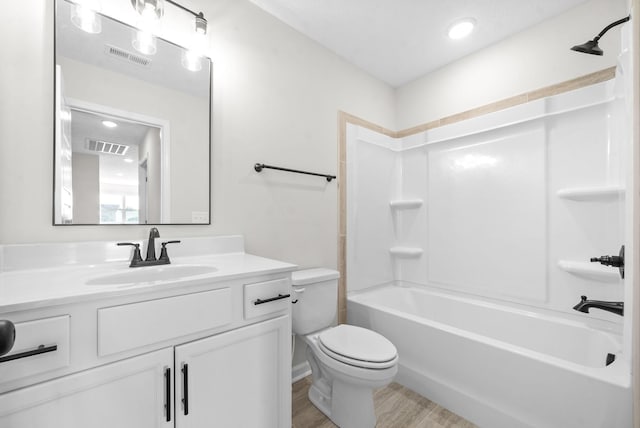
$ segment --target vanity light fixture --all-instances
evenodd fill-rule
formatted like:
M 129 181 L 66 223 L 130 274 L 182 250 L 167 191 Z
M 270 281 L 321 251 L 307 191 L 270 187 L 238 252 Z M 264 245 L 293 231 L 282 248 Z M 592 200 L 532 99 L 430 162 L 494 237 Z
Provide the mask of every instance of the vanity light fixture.
M 207 21 L 204 17 L 203 13 L 199 12 L 195 17 L 195 31 L 197 35 L 201 35 L 202 36 L 206 35 L 207 31 Z
M 154 20 L 159 20 L 164 14 L 164 0 L 131 0 L 132 5 L 138 14 L 145 19 Z
M 107 127 L 108 128 L 114 128 L 118 126 L 117 123 L 114 122 L 109 120 L 106 120 L 102 121 L 103 126 Z
M 610 24 L 603 29 L 593 40 L 590 40 L 583 44 L 574 46 L 570 49 L 578 52 L 601 56 L 603 55 L 603 51 L 598 45 L 599 40 L 607 31 L 616 26 L 626 22 L 630 20 L 632 16 L 628 16 L 623 18 Z
M 100 0 L 75 0 L 71 8 L 71 22 L 78 28 L 88 33 L 96 34 L 101 32 L 101 17 L 98 12 L 101 10 Z
M 165 1 L 194 16 L 195 22 L 195 33 L 193 39 L 192 45 L 182 56 L 182 63 L 185 68 L 192 71 L 199 71 L 202 67 L 201 58 L 206 48 L 207 21 L 202 12 L 197 13 L 171 0 L 131 0 L 132 5 L 141 17 L 138 26 L 138 30 L 135 31 L 133 43 L 134 48 L 143 54 L 152 55 L 157 51 L 155 34 L 158 32 L 160 21 L 164 14 L 164 5 Z
M 131 0 L 132 5 L 140 17 L 137 25 L 138 29 L 134 31 L 134 38 L 132 42 L 133 47 L 138 51 L 146 55 L 152 55 L 156 53 L 157 49 L 157 43 L 155 34 L 159 31 L 160 20 L 164 14 L 164 0 Z
M 472 18 L 464 18 L 453 23 L 449 28 L 447 33 L 449 38 L 453 40 L 458 40 L 466 37 L 472 33 L 475 27 L 476 21 Z
M 198 71 L 202 69 L 202 56 L 206 49 L 207 39 L 206 35 L 207 31 L 207 21 L 201 11 L 195 17 L 195 33 L 192 40 L 191 47 L 182 53 L 182 64 L 185 69 L 192 71 Z

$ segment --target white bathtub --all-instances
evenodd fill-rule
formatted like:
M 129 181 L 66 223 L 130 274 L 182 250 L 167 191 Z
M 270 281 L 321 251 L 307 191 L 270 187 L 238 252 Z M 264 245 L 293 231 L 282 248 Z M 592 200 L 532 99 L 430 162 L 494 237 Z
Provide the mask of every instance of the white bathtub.
M 493 428 L 533 427 L 538 428 L 626 428 L 632 426 L 630 367 L 620 355 L 621 344 L 619 336 L 590 328 L 579 322 L 430 290 L 423 287 L 388 285 L 348 296 L 348 323 L 377 330 L 394 343 L 400 355 L 400 366 L 397 381 L 482 427 Z M 608 353 L 616 355 L 616 360 L 607 367 L 606 362 Z

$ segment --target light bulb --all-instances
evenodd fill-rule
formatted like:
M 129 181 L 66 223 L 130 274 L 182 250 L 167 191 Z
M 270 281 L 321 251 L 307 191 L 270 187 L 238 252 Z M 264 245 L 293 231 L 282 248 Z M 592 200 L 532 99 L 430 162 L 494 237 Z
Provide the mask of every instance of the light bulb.
M 159 20 L 164 14 L 164 0 L 135 0 L 134 8 L 140 15 L 148 19 Z
M 192 71 L 200 71 L 202 68 L 202 58 L 199 53 L 192 50 L 184 50 L 182 54 L 182 64 L 185 69 Z
M 151 55 L 155 54 L 157 50 L 157 41 L 155 36 L 148 30 L 141 29 L 135 31 L 134 38 L 132 42 L 133 47 L 142 54 Z
M 71 8 L 71 21 L 76 27 L 88 33 L 96 34 L 101 32 L 101 17 L 98 13 L 101 5 L 99 0 L 78 0 Z
M 191 37 L 189 51 L 183 54 L 183 64 L 188 70 L 197 71 L 201 69 L 201 57 L 203 57 L 208 48 L 207 26 L 207 22 L 202 12 L 195 16 L 195 31 Z M 196 58 L 198 63 L 197 70 L 194 69 L 186 65 L 185 62 L 195 64 Z

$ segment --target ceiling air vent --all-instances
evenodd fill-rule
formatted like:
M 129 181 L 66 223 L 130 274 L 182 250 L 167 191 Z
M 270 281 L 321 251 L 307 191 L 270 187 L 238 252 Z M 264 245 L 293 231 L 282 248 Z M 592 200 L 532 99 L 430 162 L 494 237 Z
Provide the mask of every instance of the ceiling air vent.
M 90 139 L 86 139 L 86 149 L 93 152 L 97 152 L 101 153 L 117 155 L 125 155 L 129 148 L 129 146 L 120 144 L 114 143 L 98 140 Z
M 141 66 L 146 67 L 151 64 L 151 59 L 147 58 L 125 50 L 112 45 L 106 44 L 105 49 L 106 54 L 113 57 Z

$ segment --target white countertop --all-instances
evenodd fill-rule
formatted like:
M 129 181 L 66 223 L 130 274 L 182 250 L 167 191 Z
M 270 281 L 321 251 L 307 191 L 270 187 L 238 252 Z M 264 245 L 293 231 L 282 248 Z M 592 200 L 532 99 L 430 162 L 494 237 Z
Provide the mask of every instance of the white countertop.
M 248 254 L 244 252 L 227 252 L 223 249 L 217 253 L 193 256 L 195 255 L 171 257 L 171 265 L 130 268 L 128 261 L 119 260 L 102 262 L 95 264 L 75 264 L 0 271 L 0 313 L 4 313 L 102 298 L 144 293 L 161 290 L 168 290 L 180 287 L 224 281 L 250 276 L 283 273 L 288 273 L 296 269 L 296 265 Z M 113 284 L 95 285 L 86 284 L 96 279 L 111 275 L 126 274 L 135 270 L 136 274 L 146 269 L 172 269 L 168 266 L 194 266 L 213 266 L 216 271 L 185 277 L 142 282 L 128 283 L 122 281 Z

